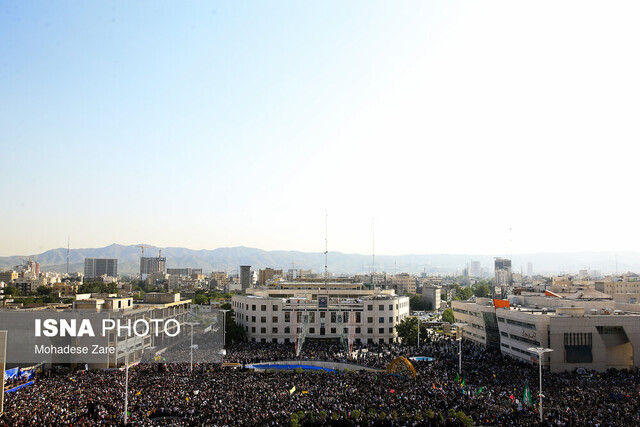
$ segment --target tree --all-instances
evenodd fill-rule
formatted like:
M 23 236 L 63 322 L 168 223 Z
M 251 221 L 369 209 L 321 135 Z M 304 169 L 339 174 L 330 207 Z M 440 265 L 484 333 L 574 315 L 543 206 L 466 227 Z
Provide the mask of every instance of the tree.
M 193 302 L 194 304 L 205 305 L 209 303 L 209 300 L 206 295 L 202 294 L 197 294 L 194 299 Z
M 453 312 L 454 311 L 450 308 L 446 308 L 448 309 L 445 309 L 442 315 L 442 320 L 445 322 L 451 323 L 455 323 L 455 318 Z
M 418 317 L 407 317 L 401 321 L 396 327 L 398 335 L 402 339 L 404 343 L 414 344 L 417 342 L 418 334 Z M 427 337 L 427 329 L 424 324 L 420 324 L 420 334 L 423 339 Z
M 37 294 L 41 296 L 47 296 L 51 295 L 52 289 L 50 287 L 42 285 L 43 286 L 39 286 L 36 290 Z
M 491 291 L 489 286 L 485 284 L 477 284 L 474 293 L 476 297 L 481 297 L 481 298 L 489 296 Z
M 458 291 L 457 296 L 459 296 L 460 300 L 467 300 L 473 296 L 473 291 L 471 287 L 465 286 L 467 287 L 461 287 Z
M 426 302 L 422 299 L 420 295 L 414 295 L 410 297 L 410 310 L 413 311 L 423 311 L 427 310 L 427 306 Z
M 4 292 L 4 295 L 19 296 L 23 295 L 22 291 L 19 289 L 15 287 L 11 286 L 7 286 L 3 288 Z

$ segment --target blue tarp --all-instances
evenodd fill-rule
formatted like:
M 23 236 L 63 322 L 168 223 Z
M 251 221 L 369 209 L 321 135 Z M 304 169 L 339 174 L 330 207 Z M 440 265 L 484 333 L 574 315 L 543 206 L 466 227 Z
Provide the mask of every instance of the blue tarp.
M 257 364 L 255 365 L 247 365 L 247 368 L 252 369 L 277 369 L 292 370 L 298 368 L 305 370 L 323 370 L 329 372 L 337 372 L 331 369 L 315 366 L 310 365 L 290 364 Z
M 30 381 L 30 382 L 22 384 L 16 387 L 5 391 L 5 393 L 7 393 L 15 391 L 20 389 L 21 388 L 34 384 L 34 381 Z

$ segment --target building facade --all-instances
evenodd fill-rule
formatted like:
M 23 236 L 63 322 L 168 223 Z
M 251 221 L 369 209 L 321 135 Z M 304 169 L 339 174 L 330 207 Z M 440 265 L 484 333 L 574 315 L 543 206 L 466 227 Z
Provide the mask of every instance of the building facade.
M 467 324 L 463 327 L 463 337 L 484 346 L 500 349 L 503 354 L 533 363 L 538 363 L 538 355 L 528 348 L 543 347 L 554 350 L 543 356 L 543 364 L 556 372 L 581 368 L 589 370 L 604 371 L 611 368 L 620 369 L 632 369 L 640 366 L 640 304 L 621 304 L 609 299 L 580 299 L 579 294 L 569 296 L 532 294 L 511 297 L 503 303 L 506 307 L 496 308 L 490 299 L 478 298 L 476 302 L 454 301 L 452 305 L 456 321 Z
M 84 267 L 84 277 L 89 279 L 104 276 L 117 277 L 118 259 L 102 258 L 85 258 Z
M 270 289 L 252 289 L 250 295 L 234 295 L 232 301 L 237 323 L 244 328 L 248 340 L 254 342 L 295 342 L 301 334 L 308 338 L 323 339 L 345 339 L 350 342 L 383 343 L 397 342 L 398 338 L 395 326 L 409 315 L 409 298 L 397 295 L 392 291 L 377 291 L 364 289 L 362 284 L 346 283 L 293 283 L 287 282 Z
M 140 257 L 140 275 L 149 275 L 155 273 L 166 273 L 166 257 Z

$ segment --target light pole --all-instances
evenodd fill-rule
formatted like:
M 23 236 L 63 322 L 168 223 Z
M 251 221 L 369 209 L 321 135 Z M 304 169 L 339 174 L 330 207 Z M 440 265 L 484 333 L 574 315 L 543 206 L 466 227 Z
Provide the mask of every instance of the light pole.
M 463 335 L 463 331 L 464 333 L 463 327 L 467 325 L 466 323 L 462 322 L 458 322 L 453 324 L 457 329 L 458 332 L 458 328 L 459 329 L 461 333 L 459 338 L 457 338 L 459 345 L 458 353 L 459 357 L 459 365 L 458 374 L 461 375 L 461 346 Z
M 531 347 L 527 349 L 538 354 L 539 368 L 539 400 L 540 422 L 543 423 L 543 415 L 542 400 L 543 396 L 542 391 L 542 355 L 547 352 L 551 352 L 554 350 L 549 348 L 535 347 Z
M 191 335 L 190 354 L 190 372 L 192 372 L 193 368 L 193 347 L 194 349 L 193 340 L 193 326 L 201 324 L 198 322 L 186 322 L 184 323 L 191 326 Z
M 126 425 L 128 421 L 128 381 L 129 359 L 129 353 L 137 344 L 135 340 L 133 344 L 129 346 L 129 337 L 128 334 L 125 343 L 125 385 L 124 408 L 124 424 Z M 117 335 L 116 337 L 116 347 L 117 345 Z M 116 364 L 117 362 L 117 354 L 116 356 Z
M 417 342 L 418 350 L 420 346 L 420 318 L 421 317 L 417 316 L 418 326 Z

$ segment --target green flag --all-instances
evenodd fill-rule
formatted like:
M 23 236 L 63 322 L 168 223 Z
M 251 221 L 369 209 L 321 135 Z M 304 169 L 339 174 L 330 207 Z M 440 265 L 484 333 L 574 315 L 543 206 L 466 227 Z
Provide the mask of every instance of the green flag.
M 533 405 L 531 397 L 530 390 L 528 385 L 528 381 L 526 381 L 525 388 L 524 392 L 523 399 L 524 404 L 528 406 L 532 406 Z
M 476 396 L 480 394 L 482 392 L 483 388 L 482 386 L 480 389 L 479 388 L 475 394 Z
M 461 383 L 461 386 L 463 387 L 465 386 L 465 382 L 464 375 L 463 373 L 463 379 Z
M 455 381 L 458 382 L 460 381 L 459 375 L 457 374 L 456 373 Z

